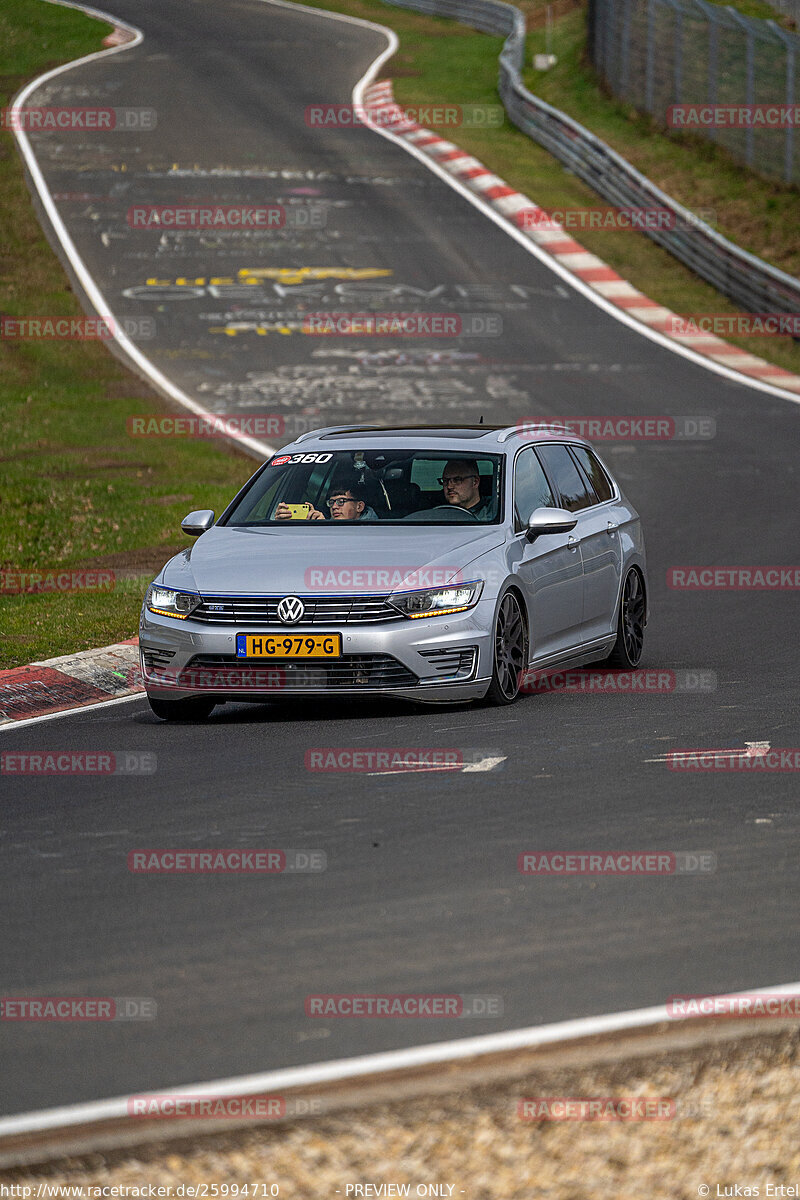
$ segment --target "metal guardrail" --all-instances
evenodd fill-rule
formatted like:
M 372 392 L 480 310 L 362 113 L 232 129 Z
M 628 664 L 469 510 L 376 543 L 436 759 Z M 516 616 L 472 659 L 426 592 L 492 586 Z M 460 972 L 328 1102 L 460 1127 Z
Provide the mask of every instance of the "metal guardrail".
M 733 244 L 660 189 L 584 126 L 529 92 L 522 83 L 521 73 L 525 60 L 526 21 L 520 10 L 500 0 L 387 0 L 393 5 L 431 15 L 451 18 L 481 31 L 506 37 L 500 56 L 498 91 L 511 122 L 545 148 L 604 199 L 619 207 L 668 209 L 675 217 L 676 229 L 648 228 L 644 233 L 745 310 L 760 313 L 800 313 L 800 281 Z

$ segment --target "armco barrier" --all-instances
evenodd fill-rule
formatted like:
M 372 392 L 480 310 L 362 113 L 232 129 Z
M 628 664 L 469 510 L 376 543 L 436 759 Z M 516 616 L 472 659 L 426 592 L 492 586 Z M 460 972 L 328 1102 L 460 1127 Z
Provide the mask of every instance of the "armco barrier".
M 498 90 L 511 122 L 555 156 L 603 198 L 620 207 L 669 209 L 678 219 L 676 229 L 646 229 L 647 235 L 748 312 L 800 312 L 800 281 L 731 243 L 654 185 L 620 155 L 576 121 L 529 92 L 522 84 L 521 72 L 525 59 L 526 22 L 521 11 L 501 0 L 388 0 L 391 5 L 453 19 L 484 32 L 507 36 L 499 58 Z

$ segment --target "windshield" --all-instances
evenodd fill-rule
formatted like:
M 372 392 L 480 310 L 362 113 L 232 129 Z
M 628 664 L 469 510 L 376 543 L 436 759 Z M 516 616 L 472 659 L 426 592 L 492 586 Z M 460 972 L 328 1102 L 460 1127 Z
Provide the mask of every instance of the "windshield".
M 286 525 L 322 528 L 325 523 L 355 525 L 421 524 L 425 525 L 497 523 L 502 519 L 502 455 L 464 456 L 464 450 L 351 449 L 347 450 L 302 452 L 275 455 L 246 489 L 222 524 L 239 526 Z

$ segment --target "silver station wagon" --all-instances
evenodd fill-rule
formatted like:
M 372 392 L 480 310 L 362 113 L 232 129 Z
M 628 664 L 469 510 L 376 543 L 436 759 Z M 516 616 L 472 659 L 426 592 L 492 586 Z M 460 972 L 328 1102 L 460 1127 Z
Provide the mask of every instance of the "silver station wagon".
M 481 699 L 504 705 L 517 699 L 531 673 L 594 662 L 631 669 L 640 662 L 648 610 L 644 543 L 638 515 L 590 444 L 559 429 L 478 425 L 461 427 L 343 427 L 308 432 L 263 463 L 217 520 L 213 511 L 193 511 L 181 525 L 197 542 L 171 559 L 148 589 L 140 618 L 141 671 L 152 710 L 164 720 L 199 720 L 225 701 L 264 701 L 306 695 L 389 695 L 427 703 Z

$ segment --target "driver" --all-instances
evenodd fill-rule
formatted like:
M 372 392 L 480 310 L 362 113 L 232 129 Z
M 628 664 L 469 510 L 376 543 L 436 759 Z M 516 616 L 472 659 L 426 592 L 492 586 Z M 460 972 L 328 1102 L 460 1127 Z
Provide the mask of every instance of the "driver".
M 488 520 L 490 515 L 491 499 L 482 497 L 480 491 L 480 477 L 477 462 L 473 460 L 449 460 L 446 464 L 440 482 L 443 488 L 445 499 L 449 505 L 455 505 L 466 509 L 479 520 Z

